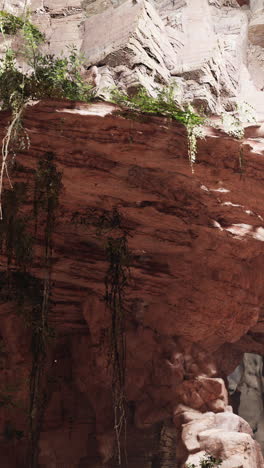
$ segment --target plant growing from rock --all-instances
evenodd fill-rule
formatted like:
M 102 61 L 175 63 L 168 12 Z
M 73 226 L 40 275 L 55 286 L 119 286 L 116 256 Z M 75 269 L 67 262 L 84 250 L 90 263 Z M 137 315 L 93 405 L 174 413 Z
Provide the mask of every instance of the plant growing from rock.
M 186 106 L 182 109 L 176 104 L 174 94 L 174 86 L 171 86 L 156 90 L 158 96 L 154 97 L 150 96 L 145 88 L 141 87 L 134 95 L 130 96 L 119 90 L 112 90 L 112 101 L 133 111 L 139 111 L 147 114 L 162 115 L 177 121 L 185 125 L 187 131 L 188 145 L 188 153 L 190 164 L 192 169 L 196 159 L 197 147 L 196 141 L 198 137 L 202 137 L 201 130 L 201 126 L 204 122 L 204 118 L 194 112 L 194 110 L 191 105 Z
M 12 115 L 2 145 L 2 162 L 0 172 L 0 220 L 3 216 L 2 209 L 2 200 L 3 180 L 5 172 L 12 189 L 12 183 L 9 176 L 9 166 L 17 151 L 28 148 L 30 143 L 28 136 L 23 124 L 23 113 L 28 102 L 43 99 L 68 99 L 89 102 L 93 96 L 93 91 L 91 86 L 83 80 L 80 72 L 82 60 L 73 46 L 70 50 L 68 56 L 57 58 L 53 55 L 42 55 L 37 48 L 44 40 L 44 35 L 28 20 L 27 15 L 23 18 L 1 11 L 0 16 L 0 30 L 4 38 L 8 35 L 13 35 L 20 31 L 22 35 L 22 48 L 17 53 L 6 44 L 6 51 L 4 56 L 0 61 L 0 98 L 2 110 L 10 110 Z M 23 73 L 17 62 L 17 54 L 22 55 L 26 61 L 30 72 Z
M 222 460 L 220 459 L 218 459 L 213 456 L 209 454 L 206 454 L 203 459 L 200 460 L 199 465 L 191 464 L 185 464 L 186 468 L 219 468 L 222 464 Z
M 44 36 L 28 19 L 26 14 L 24 17 L 14 15 L 5 11 L 1 10 L 0 13 L 0 29 L 3 35 L 15 35 L 19 31 L 25 31 L 25 34 L 31 35 L 36 43 L 40 43 L 44 40 Z
M 223 129 L 227 134 L 240 141 L 239 158 L 239 167 L 242 174 L 244 166 L 244 156 L 242 140 L 243 140 L 245 134 L 244 127 L 244 123 L 256 123 L 256 117 L 254 108 L 246 102 L 243 102 L 236 106 L 235 111 L 222 113 L 221 117 Z

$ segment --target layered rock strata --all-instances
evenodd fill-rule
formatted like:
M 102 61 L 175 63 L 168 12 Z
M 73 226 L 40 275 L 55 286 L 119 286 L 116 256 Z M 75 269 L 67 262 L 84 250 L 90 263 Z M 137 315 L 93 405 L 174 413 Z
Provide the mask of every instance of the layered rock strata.
M 235 410 L 239 415 L 248 421 L 254 434 L 254 438 L 259 442 L 263 452 L 264 446 L 264 433 L 263 394 L 263 359 L 261 355 L 246 353 L 241 364 L 236 369 L 228 379 L 229 383 L 229 390 L 231 394 Z
M 175 87 L 177 100 L 183 104 L 190 102 L 210 113 L 219 113 L 240 110 L 246 103 L 255 108 L 259 114 L 263 114 L 263 44 L 264 30 L 263 1 L 252 1 L 220 0 L 177 0 L 172 2 L 165 0 L 158 0 L 151 2 L 140 0 L 117 1 L 113 0 L 104 2 L 97 0 L 92 2 L 76 0 L 67 1 L 57 0 L 53 1 L 45 0 L 18 1 L 2 0 L 0 7 L 15 14 L 21 13 L 28 8 L 33 12 L 32 19 L 46 35 L 47 42 L 44 48 L 46 52 L 53 54 L 69 53 L 68 47 L 75 46 L 85 57 L 85 66 L 89 67 L 97 65 L 101 79 L 97 90 L 99 95 L 108 95 L 110 87 L 117 86 L 132 91 L 140 85 L 144 86 L 155 95 L 155 88 L 173 83 Z
M 39 440 L 39 464 L 44 467 L 114 467 L 115 437 L 114 432 L 111 367 L 109 363 L 109 330 L 111 326 L 111 312 L 105 305 L 105 277 L 109 267 L 105 248 L 109 231 L 98 231 L 98 221 L 109 218 L 116 208 L 122 219 L 122 232 L 126 232 L 130 256 L 130 275 L 124 298 L 126 314 L 125 328 L 126 348 L 127 452 L 131 467 L 171 467 L 197 458 L 207 449 L 224 459 L 226 468 L 230 460 L 237 461 L 246 446 L 245 466 L 263 467 L 263 462 L 248 426 L 230 412 L 223 382 L 239 363 L 244 352 L 263 353 L 263 276 L 262 272 L 264 231 L 262 150 L 258 147 L 263 130 L 261 125 L 247 128 L 243 149 L 243 165 L 241 165 L 241 143 L 220 131 L 208 128 L 206 138 L 200 141 L 194 175 L 188 163 L 186 133 L 183 127 L 164 118 L 139 115 L 137 120 L 114 114 L 115 106 L 101 103 L 91 105 L 65 102 L 42 102 L 26 109 L 24 121 L 31 143 L 29 150 L 17 155 L 17 170 L 12 174 L 13 181 L 26 182 L 29 197 L 23 209 L 27 212 L 34 197 L 34 168 L 47 153 L 52 154 L 58 170 L 62 172 L 63 185 L 53 238 L 52 277 L 52 305 L 48 324 L 55 330 L 55 337 L 48 346 L 48 359 L 42 389 L 46 396 Z M 16 304 L 1 299 L 2 371 L 0 375 L 2 400 L 0 460 L 3 466 L 27 468 L 29 379 L 32 357 L 29 328 L 24 325 L 23 316 L 16 314 Z M 30 274 L 43 279 L 40 260 L 45 238 L 44 221 L 41 217 L 36 237 L 36 256 Z M 202 421 L 202 431 L 188 426 L 181 439 L 180 424 L 195 424 L 197 418 Z M 3 136 L 10 115 L 2 112 L 0 128 Z M 24 433 L 18 441 L 5 436 L 16 429 Z M 232 437 L 226 447 L 223 432 L 228 429 Z M 184 415 L 190 405 L 194 409 L 188 422 Z M 117 236 L 121 226 L 115 226 L 110 235 Z M 193 432 L 194 442 L 188 442 L 188 429 Z M 28 229 L 34 231 L 34 222 L 29 218 Z M 183 420 L 176 421 L 178 413 L 183 413 Z M 2 256 L 2 271 L 7 267 Z

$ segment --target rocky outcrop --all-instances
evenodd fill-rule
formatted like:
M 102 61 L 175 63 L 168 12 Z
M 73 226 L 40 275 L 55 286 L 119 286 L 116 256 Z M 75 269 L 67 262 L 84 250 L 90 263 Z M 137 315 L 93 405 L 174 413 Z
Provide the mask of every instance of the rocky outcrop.
M 254 438 L 258 441 L 263 451 L 264 449 L 264 434 L 263 391 L 263 357 L 256 354 L 245 353 L 243 361 L 229 377 L 229 386 L 233 401 L 235 405 L 236 412 L 249 422 L 250 425 L 254 434 Z
M 84 78 L 96 88 L 97 96 L 108 96 L 110 88 L 117 86 L 131 93 L 142 84 L 153 96 L 157 87 L 174 84 L 176 100 L 181 106 L 189 102 L 211 114 L 239 112 L 241 120 L 249 121 L 252 104 L 260 122 L 246 128 L 243 143 L 226 134 L 220 129 L 205 127 L 205 139 L 200 141 L 194 174 L 188 164 L 186 132 L 183 127 L 164 118 L 125 113 L 114 105 L 101 102 L 92 105 L 64 102 L 43 102 L 27 108 L 23 118 L 31 147 L 16 155 L 12 181 L 27 185 L 28 196 L 21 210 L 28 234 L 35 241 L 34 260 L 28 274 L 42 285 L 46 272 L 42 260 L 48 230 L 43 213 L 36 221 L 36 195 L 35 170 L 39 162 L 51 158 L 62 175 L 62 187 L 52 240 L 51 295 L 41 372 L 38 368 L 40 359 L 33 339 L 41 330 L 36 318 L 30 319 L 21 313 L 19 300 L 5 296 L 4 277 L 7 262 L 11 279 L 16 267 L 1 248 L 0 319 L 0 460 L 2 466 L 28 468 L 39 466 L 50 468 L 69 467 L 113 468 L 117 466 L 115 433 L 117 404 L 113 396 L 113 363 L 109 330 L 113 332 L 113 311 L 106 305 L 109 250 L 121 236 L 127 243 L 130 268 L 125 279 L 124 307 L 125 317 L 120 329 L 125 336 L 125 400 L 126 440 L 120 435 L 122 457 L 128 457 L 130 468 L 183 468 L 185 462 L 197 464 L 206 451 L 223 460 L 223 468 L 263 468 L 264 464 L 258 443 L 263 446 L 261 368 L 259 358 L 244 357 L 245 371 L 242 366 L 229 379 L 233 380 L 235 404 L 239 417 L 232 413 L 225 383 L 242 359 L 244 352 L 263 354 L 263 244 L 264 239 L 263 182 L 263 39 L 264 35 L 263 0 L 208 0 L 104 1 L 56 0 L 6 1 L 0 1 L 0 8 L 18 14 L 30 6 L 33 21 L 46 34 L 44 52 L 58 55 L 73 45 L 85 56 Z M 0 131 L 3 138 L 10 115 L 3 111 L 0 116 Z M 7 42 L 20 47 L 18 37 Z M 249 395 L 253 403 L 250 411 L 247 403 Z M 0 54 L 7 45 L 2 40 Z
M 27 108 L 24 119 L 31 145 L 29 150 L 17 155 L 17 170 L 12 174 L 13 182 L 27 182 L 28 200 L 23 209 L 28 213 L 34 195 L 34 167 L 49 151 L 62 175 L 63 186 L 53 239 L 52 278 L 52 305 L 48 325 L 55 330 L 55 338 L 46 344 L 48 352 L 42 391 L 46 394 L 39 441 L 39 463 L 48 467 L 71 466 L 116 467 L 113 457 L 115 443 L 113 413 L 111 368 L 108 364 L 111 314 L 105 303 L 105 279 L 109 266 L 105 249 L 108 238 L 126 232 L 130 256 L 130 275 L 124 298 L 126 314 L 125 325 L 126 349 L 127 450 L 131 467 L 175 466 L 176 458 L 181 462 L 209 448 L 226 460 L 240 457 L 242 448 L 248 446 L 247 462 L 262 468 L 251 433 L 243 429 L 236 435 L 236 418 L 230 413 L 223 381 L 238 365 L 244 352 L 263 353 L 262 303 L 263 299 L 263 183 L 262 157 L 258 147 L 262 129 L 261 125 L 247 128 L 243 149 L 244 155 L 242 166 L 240 142 L 218 130 L 206 129 L 207 137 L 200 141 L 194 175 L 188 163 L 186 133 L 183 127 L 162 117 L 113 115 L 116 106 L 100 103 L 91 105 L 65 102 L 43 102 Z M 1 298 L 2 372 L 0 376 L 2 407 L 0 423 L 1 442 L 0 455 L 2 465 L 28 467 L 27 460 L 29 380 L 32 358 L 29 327 L 25 327 L 23 316 L 16 314 L 16 304 Z M 188 453 L 187 428 L 181 444 L 179 428 L 186 420 L 171 424 L 181 405 L 191 406 L 204 424 L 195 446 Z M 31 274 L 42 279 L 41 255 L 45 237 L 44 220 L 39 219 L 35 250 L 36 256 Z M 107 227 L 98 231 L 98 226 L 112 217 L 113 209 L 117 209 L 123 221 L 109 231 Z M 230 445 L 225 446 L 221 417 L 212 413 L 222 413 L 231 425 Z M 2 112 L 0 131 L 4 132 L 9 116 Z M 34 221 L 28 216 L 27 229 L 34 233 Z M 22 430 L 23 438 L 15 440 Z M 5 270 L 5 257 L 1 267 Z
M 244 468 L 263 467 L 263 459 L 258 444 L 252 440 L 252 432 L 249 425 L 241 418 L 231 412 L 227 411 L 222 413 L 200 413 L 187 407 L 178 408 L 177 415 L 177 419 L 180 417 L 183 422 L 182 442 L 189 455 L 186 462 L 192 465 L 199 466 L 200 460 L 204 458 L 208 453 L 212 455 L 218 460 L 222 460 L 222 468 L 236 468 L 240 466 Z
M 33 20 L 46 35 L 47 43 L 43 50 L 49 53 L 68 53 L 67 47 L 74 45 L 85 57 L 86 68 L 97 65 L 101 78 L 97 94 L 107 96 L 111 87 L 116 86 L 132 91 L 140 85 L 145 86 L 150 92 L 155 94 L 155 88 L 174 83 L 178 101 L 183 104 L 190 102 L 210 113 L 217 113 L 233 111 L 242 106 L 245 101 L 254 107 L 261 115 L 263 107 L 263 37 L 263 0 L 253 2 L 231 0 L 178 0 L 171 2 L 166 0 L 146 1 L 105 1 L 97 0 L 93 2 L 76 0 L 64 1 L 33 0 L 25 4 L 24 0 L 14 2 L 10 0 L 0 2 L 0 7 L 15 13 L 21 13 L 27 5 L 33 13 Z

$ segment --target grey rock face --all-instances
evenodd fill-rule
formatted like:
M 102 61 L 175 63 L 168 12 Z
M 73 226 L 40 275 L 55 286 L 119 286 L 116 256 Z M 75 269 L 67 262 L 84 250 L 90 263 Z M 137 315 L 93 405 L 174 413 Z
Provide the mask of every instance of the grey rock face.
M 33 14 L 33 20 L 46 35 L 47 44 L 44 48 L 46 52 L 58 54 L 68 52 L 67 47 L 74 45 L 84 54 L 87 68 L 97 64 L 101 78 L 97 93 L 107 95 L 107 88 L 118 86 L 124 89 L 133 90 L 140 85 L 145 86 L 153 95 L 157 87 L 174 83 L 178 100 L 183 103 L 190 102 L 212 113 L 233 110 L 237 104 L 245 100 L 261 109 L 263 100 L 264 74 L 264 0 L 252 0 L 249 5 L 247 0 L 166 0 L 154 0 L 150 3 L 146 0 L 30 0 L 5 0 L 0 3 L 0 8 L 18 14 L 29 7 Z
M 255 438 L 259 443 L 264 453 L 264 407 L 263 403 L 264 391 L 263 361 L 263 357 L 256 354 L 246 353 L 242 363 L 229 378 L 229 384 L 230 392 L 234 394 L 235 393 L 240 396 L 237 408 L 238 414 L 250 424 Z

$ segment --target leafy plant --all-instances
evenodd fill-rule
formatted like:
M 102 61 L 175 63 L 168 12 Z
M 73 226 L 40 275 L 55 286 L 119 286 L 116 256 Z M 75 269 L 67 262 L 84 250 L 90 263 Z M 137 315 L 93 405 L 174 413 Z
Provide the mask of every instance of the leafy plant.
M 73 51 L 68 59 L 67 57 L 57 58 L 52 55 L 48 55 L 44 56 L 38 55 L 36 59 L 35 71 L 30 80 L 29 93 L 33 99 L 48 98 L 66 98 L 70 100 L 76 100 L 90 102 L 93 96 L 91 85 L 84 82 L 77 66 L 79 59 L 77 54 Z
M 15 35 L 19 31 L 23 31 L 25 36 L 27 37 L 31 36 L 35 43 L 40 43 L 44 41 L 45 36 L 26 18 L 19 17 L 5 11 L 1 10 L 0 13 L 0 30 L 3 35 Z
M 224 131 L 234 138 L 241 139 L 244 137 L 244 127 L 243 122 L 252 123 L 256 123 L 256 117 L 254 108 L 246 102 L 243 102 L 235 106 L 236 107 L 235 111 L 222 113 L 221 118 Z
M 151 114 L 163 115 L 184 124 L 187 130 L 188 142 L 188 154 L 191 166 L 194 164 L 196 157 L 196 139 L 201 136 L 200 127 L 204 122 L 204 118 L 196 113 L 190 104 L 182 109 L 176 104 L 173 85 L 168 87 L 165 87 L 161 90 L 156 90 L 158 96 L 154 97 L 150 96 L 145 88 L 141 87 L 134 95 L 130 96 L 119 90 L 112 90 L 112 101 L 131 110 Z
M 57 58 L 53 55 L 42 55 L 38 50 L 38 46 L 44 39 L 42 33 L 26 18 L 17 17 L 5 12 L 0 12 L 0 29 L 5 38 L 5 34 L 16 34 L 20 29 L 24 40 L 19 54 L 23 55 L 32 71 L 23 74 L 17 64 L 15 51 L 7 45 L 4 57 L 0 61 L 0 98 L 2 110 L 10 110 L 12 114 L 2 145 L 2 162 L 0 170 L 0 219 L 2 219 L 2 193 L 4 174 L 6 174 L 12 189 L 8 170 L 11 158 L 15 156 L 16 152 L 29 147 L 29 138 L 23 124 L 23 114 L 25 107 L 29 101 L 43 99 L 63 99 L 78 100 L 87 102 L 91 100 L 93 96 L 92 86 L 83 80 L 80 72 L 83 59 L 77 53 L 76 48 L 72 47 L 68 57 Z
M 221 459 L 218 459 L 213 456 L 209 454 L 206 454 L 203 459 L 200 460 L 199 465 L 190 464 L 186 464 L 186 468 L 219 468 L 222 464 L 223 463 Z
M 186 125 L 199 125 L 203 123 L 204 119 L 193 111 L 193 110 L 189 105 L 185 109 L 181 109 L 176 105 L 174 97 L 174 88 L 171 86 L 157 91 L 157 97 L 150 96 L 145 88 L 141 87 L 136 94 L 130 96 L 118 90 L 112 90 L 112 100 L 116 103 L 123 105 L 132 110 L 138 110 L 145 113 L 165 115 Z
M 0 66 L 0 99 L 2 102 L 2 109 L 7 110 L 17 113 L 21 105 L 25 105 L 30 100 L 35 100 L 53 98 L 65 98 L 71 100 L 79 100 L 89 102 L 93 97 L 92 87 L 83 80 L 78 68 L 79 58 L 77 52 L 73 49 L 69 57 L 65 57 L 57 58 L 53 55 L 46 55 L 36 54 L 34 58 L 34 71 L 29 74 L 23 74 L 18 68 L 16 64 L 14 52 L 9 50 L 4 57 Z

